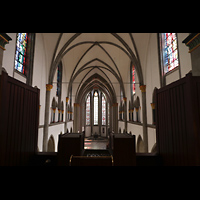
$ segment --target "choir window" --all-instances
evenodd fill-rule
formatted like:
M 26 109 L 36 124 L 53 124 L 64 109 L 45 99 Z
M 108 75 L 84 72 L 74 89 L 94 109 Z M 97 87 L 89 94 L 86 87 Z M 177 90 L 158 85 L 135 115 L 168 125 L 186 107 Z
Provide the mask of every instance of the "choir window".
M 98 93 L 96 90 L 94 93 L 94 125 L 98 125 Z
M 86 125 L 90 125 L 90 93 L 89 93 L 86 100 Z
M 178 49 L 177 41 L 177 37 L 176 33 L 161 33 L 160 36 L 160 47 L 161 53 L 160 51 L 161 57 L 161 63 L 164 73 L 164 75 L 171 71 L 179 66 Z
M 102 125 L 106 125 L 106 102 L 104 94 L 102 94 Z

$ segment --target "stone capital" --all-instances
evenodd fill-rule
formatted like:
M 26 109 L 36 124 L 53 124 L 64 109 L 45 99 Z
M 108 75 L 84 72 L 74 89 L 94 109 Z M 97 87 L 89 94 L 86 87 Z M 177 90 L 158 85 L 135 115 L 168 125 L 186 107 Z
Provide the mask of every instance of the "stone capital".
M 127 98 L 125 97 L 123 99 L 125 103 L 127 100 Z
M 142 85 L 141 84 L 140 89 L 142 92 L 146 92 L 146 85 Z
M 74 103 L 74 107 L 80 107 L 79 103 Z
M 51 91 L 51 90 L 53 87 L 54 86 L 50 84 L 46 84 L 46 89 L 47 91 Z
M 0 33 L 0 48 L 4 50 L 6 50 L 5 47 L 5 45 L 9 43 L 9 40 L 12 40 L 8 35 L 4 33 Z
M 182 43 L 186 43 L 184 44 L 189 47 L 189 52 L 187 53 L 190 53 L 194 51 L 194 50 L 200 46 L 200 33 L 192 33 L 186 38 L 185 39 Z
M 118 107 L 118 103 L 113 103 L 112 107 L 113 106 L 114 107 Z
M 153 109 L 155 109 L 155 103 L 151 103 L 152 110 Z

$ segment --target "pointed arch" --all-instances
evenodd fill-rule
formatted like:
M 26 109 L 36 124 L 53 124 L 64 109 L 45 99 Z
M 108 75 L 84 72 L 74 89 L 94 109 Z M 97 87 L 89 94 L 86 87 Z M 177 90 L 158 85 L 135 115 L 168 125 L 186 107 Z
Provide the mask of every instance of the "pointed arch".
M 151 153 L 157 153 L 157 143 L 155 143 L 152 148 Z
M 142 139 L 141 135 L 139 135 L 137 141 L 137 151 L 138 153 L 142 153 L 145 152 L 145 148 L 143 139 Z
M 48 141 L 48 147 L 47 152 L 55 152 L 55 141 L 53 135 L 51 135 Z

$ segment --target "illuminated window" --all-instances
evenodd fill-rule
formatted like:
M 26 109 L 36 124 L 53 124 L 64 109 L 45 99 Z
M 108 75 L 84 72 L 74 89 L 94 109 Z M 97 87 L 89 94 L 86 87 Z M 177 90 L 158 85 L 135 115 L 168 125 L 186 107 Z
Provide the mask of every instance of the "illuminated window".
M 108 108 L 107 106 L 108 110 L 108 127 L 110 124 L 110 104 L 108 102 Z
M 86 102 L 86 125 L 90 125 L 90 94 L 88 94 Z
M 102 125 L 106 125 L 106 101 L 103 93 L 102 98 Z
M 169 72 L 178 67 L 179 65 L 178 51 L 177 38 L 176 33 L 161 33 L 160 36 L 161 61 L 163 63 L 161 63 L 164 70 L 164 75 Z
M 94 93 L 94 125 L 98 125 L 98 93 L 96 90 Z
M 62 63 L 60 62 L 57 68 L 57 85 L 56 96 L 59 96 L 57 97 L 61 96 L 61 92 L 62 82 Z
M 132 94 L 135 94 L 135 67 L 136 66 L 132 65 Z
M 27 47 L 28 33 L 18 33 L 17 36 L 16 46 L 15 59 L 15 69 L 19 72 L 20 72 L 25 75 L 26 75 L 26 63 L 27 57 L 26 59 L 27 51 Z

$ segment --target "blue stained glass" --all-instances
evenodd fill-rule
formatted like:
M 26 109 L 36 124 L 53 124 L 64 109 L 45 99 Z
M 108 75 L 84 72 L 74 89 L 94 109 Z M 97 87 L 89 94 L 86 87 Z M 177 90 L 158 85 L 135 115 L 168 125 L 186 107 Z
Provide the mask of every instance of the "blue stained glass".
M 166 56 L 164 65 L 167 65 L 168 63 L 168 58 Z
M 162 48 L 163 56 L 163 62 L 164 72 L 166 73 L 173 70 L 174 69 L 178 66 L 179 66 L 178 52 L 177 48 L 177 38 L 175 33 L 162 33 L 161 36 L 161 41 L 163 49 Z
M 25 64 L 26 56 L 27 40 L 27 33 L 18 33 L 17 36 L 16 46 L 15 63 L 15 69 L 24 74 L 25 72 Z
M 61 91 L 62 77 L 62 67 L 61 63 L 60 63 L 57 68 L 57 88 L 56 95 L 59 96 L 61 95 Z

